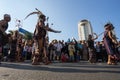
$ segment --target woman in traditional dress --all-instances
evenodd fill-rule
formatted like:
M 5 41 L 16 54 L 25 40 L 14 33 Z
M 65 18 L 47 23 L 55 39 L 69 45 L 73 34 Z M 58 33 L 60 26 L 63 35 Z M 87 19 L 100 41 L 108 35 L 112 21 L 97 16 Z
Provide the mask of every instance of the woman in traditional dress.
M 113 31 L 114 28 L 112 24 L 110 23 L 108 23 L 104 26 L 105 30 L 103 39 L 104 43 L 108 56 L 108 60 L 107 64 L 111 65 L 112 63 L 113 65 L 117 64 L 117 62 L 118 56 L 116 56 L 117 54 L 117 48 L 116 50 L 117 45 L 117 41 L 115 37 L 113 36 L 115 36 L 112 31 Z

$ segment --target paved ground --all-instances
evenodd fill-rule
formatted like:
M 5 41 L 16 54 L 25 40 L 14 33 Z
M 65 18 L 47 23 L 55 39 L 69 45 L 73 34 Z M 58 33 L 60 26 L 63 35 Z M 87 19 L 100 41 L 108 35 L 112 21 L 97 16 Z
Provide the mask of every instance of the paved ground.
M 56 62 L 49 65 L 40 65 L 34 66 L 36 65 L 31 65 L 31 63 L 29 62 L 22 63 L 18 63 L 2 62 L 2 64 L 0 66 L 0 80 L 120 80 L 120 63 L 117 65 L 108 65 L 105 63 L 101 63 L 91 64 L 86 61 L 82 61 L 78 63 L 60 63 Z

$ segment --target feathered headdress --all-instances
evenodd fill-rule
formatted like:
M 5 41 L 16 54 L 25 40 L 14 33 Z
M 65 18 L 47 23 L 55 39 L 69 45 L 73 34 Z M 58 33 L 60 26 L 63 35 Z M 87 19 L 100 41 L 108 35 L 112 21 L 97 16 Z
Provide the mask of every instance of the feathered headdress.
M 27 19 L 30 15 L 37 14 L 38 16 L 38 21 L 42 20 L 45 16 L 41 11 L 36 8 L 34 8 L 38 11 L 30 13 L 24 18 Z

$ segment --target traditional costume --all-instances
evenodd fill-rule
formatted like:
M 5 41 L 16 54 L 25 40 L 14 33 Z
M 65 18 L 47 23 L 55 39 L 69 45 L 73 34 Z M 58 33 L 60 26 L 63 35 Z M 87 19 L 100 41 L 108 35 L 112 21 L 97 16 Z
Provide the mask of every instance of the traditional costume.
M 116 37 L 113 37 L 112 29 L 113 30 L 114 29 L 112 24 L 110 23 L 107 24 L 103 27 L 105 27 L 104 38 L 103 39 L 104 43 L 108 56 L 108 60 L 107 64 L 116 64 L 116 60 L 118 59 L 116 46 L 117 44 L 116 45 L 117 41 L 115 38 Z
M 8 14 L 4 14 L 3 18 L 4 16 L 4 19 L 2 20 L 0 20 L 0 48 L 2 49 L 4 45 L 7 43 L 8 43 L 8 36 L 5 32 L 8 28 L 8 23 L 11 19 L 10 15 Z M 2 55 L 2 50 L 0 52 L 0 55 L 1 53 L 0 58 Z
M 43 62 L 45 62 L 45 64 L 48 64 L 47 51 L 47 42 L 48 38 L 46 37 L 47 33 L 47 31 L 54 32 L 55 33 L 59 33 L 62 31 L 57 31 L 50 28 L 48 24 L 46 26 L 45 23 L 46 17 L 42 12 L 37 9 L 36 10 L 38 11 L 34 12 L 33 12 L 27 15 L 25 19 L 29 16 L 33 14 L 37 14 L 38 16 L 38 22 L 35 29 L 34 34 L 34 38 L 36 42 L 38 45 L 39 46 L 35 48 L 35 51 L 33 56 L 33 60 L 32 64 L 37 65 L 35 64 L 39 64 L 40 60 L 42 59 Z

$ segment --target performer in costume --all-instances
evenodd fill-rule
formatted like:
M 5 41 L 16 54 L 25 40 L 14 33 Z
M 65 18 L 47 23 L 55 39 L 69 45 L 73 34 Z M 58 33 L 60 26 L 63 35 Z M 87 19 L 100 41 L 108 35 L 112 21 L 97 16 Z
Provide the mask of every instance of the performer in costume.
M 39 64 L 39 61 L 40 59 L 46 63 L 44 64 L 48 64 L 49 62 L 47 56 L 47 39 L 46 41 L 47 38 L 46 33 L 47 35 L 47 31 L 53 32 L 56 33 L 60 33 L 61 31 L 54 30 L 50 28 L 48 24 L 46 25 L 45 26 L 46 16 L 44 14 L 37 9 L 36 8 L 37 12 L 33 12 L 29 14 L 26 18 L 31 15 L 34 14 L 38 14 L 38 20 L 34 33 L 34 38 L 36 42 L 34 42 L 38 44 L 38 47 L 36 48 L 33 56 L 33 60 L 32 64 L 35 65 Z
M 11 18 L 9 14 L 4 14 L 4 19 L 0 20 L 0 44 L 3 45 L 7 42 L 4 41 L 8 41 L 3 39 L 8 38 L 6 37 L 7 35 L 5 31 L 8 29 L 8 22 L 10 22 Z
M 96 63 L 96 54 L 94 44 L 94 40 L 96 40 L 98 37 L 96 33 L 93 34 L 97 36 L 94 38 L 92 37 L 94 36 L 90 35 L 88 37 L 87 43 L 89 54 L 89 62 L 92 63 Z
M 4 14 L 4 16 L 2 20 L 0 20 L 0 42 L 1 48 L 8 42 L 7 39 L 8 41 L 7 36 L 7 35 L 5 31 L 8 29 L 8 22 L 10 22 L 11 18 L 9 14 Z M 0 56 L 2 56 L 2 50 L 0 50 Z M 1 58 L 0 60 L 1 62 Z
M 22 44 L 22 36 L 18 35 L 20 34 L 18 33 L 17 43 L 15 44 L 17 45 L 16 48 L 17 46 L 16 51 L 16 61 L 21 62 L 23 61 L 22 54 L 23 47 Z
M 108 23 L 104 26 L 105 30 L 103 39 L 106 50 L 108 54 L 108 60 L 107 64 L 111 65 L 112 63 L 113 65 L 117 64 L 117 61 L 115 60 L 117 60 L 119 56 L 117 56 L 117 51 L 116 47 L 117 49 L 117 44 L 118 44 L 117 40 L 114 34 L 113 35 L 113 30 L 114 28 L 112 24 L 110 23 Z

